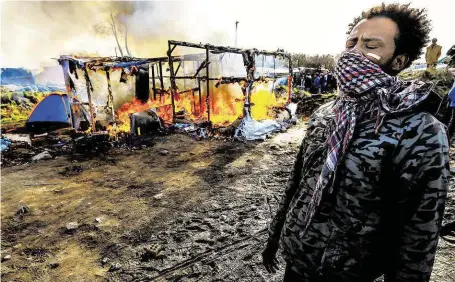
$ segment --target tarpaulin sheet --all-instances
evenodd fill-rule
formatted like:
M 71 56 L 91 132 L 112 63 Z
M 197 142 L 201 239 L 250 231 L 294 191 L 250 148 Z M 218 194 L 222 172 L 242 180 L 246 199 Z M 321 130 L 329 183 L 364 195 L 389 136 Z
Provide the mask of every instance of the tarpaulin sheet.
M 274 120 L 267 120 L 259 121 L 253 120 L 250 116 L 246 116 L 238 127 L 235 132 L 235 138 L 239 140 L 244 140 L 248 141 L 257 140 L 265 140 L 269 134 L 280 131 L 286 128 Z

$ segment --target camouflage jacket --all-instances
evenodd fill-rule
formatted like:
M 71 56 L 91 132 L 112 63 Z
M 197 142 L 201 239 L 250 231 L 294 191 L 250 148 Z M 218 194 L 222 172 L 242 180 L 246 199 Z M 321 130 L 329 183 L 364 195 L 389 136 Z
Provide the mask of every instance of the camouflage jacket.
M 448 143 L 445 128 L 429 111 L 434 111 L 436 106 L 415 108 L 410 112 L 394 116 L 386 116 L 379 131 L 375 132 L 376 117 L 366 115 L 357 125 L 356 133 L 345 157 L 332 178 L 335 191 L 331 194 L 324 194 L 320 205 L 306 231 L 302 232 L 303 219 L 326 157 L 325 142 L 333 127 L 334 119 L 332 109 L 333 101 L 319 108 L 311 117 L 307 131 L 299 150 L 290 179 L 285 189 L 275 217 L 269 228 L 269 240 L 277 242 L 281 237 L 284 257 L 294 271 L 300 273 L 308 282 L 318 277 L 328 281 L 372 281 L 384 273 L 387 281 L 429 281 L 435 254 L 447 191 L 449 172 Z M 436 104 L 429 101 L 427 106 Z

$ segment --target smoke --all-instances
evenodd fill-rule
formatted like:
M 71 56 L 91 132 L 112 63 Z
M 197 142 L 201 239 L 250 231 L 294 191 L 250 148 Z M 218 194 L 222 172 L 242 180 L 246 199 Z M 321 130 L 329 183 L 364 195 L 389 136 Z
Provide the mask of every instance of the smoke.
M 168 39 L 193 41 L 198 42 L 209 42 L 213 44 L 224 44 L 227 40 L 227 36 L 223 31 L 212 28 L 204 23 L 204 12 L 192 9 L 190 3 L 170 1 L 136 2 L 105 2 L 85 1 L 63 2 L 19 2 L 2 2 L 1 19 L 1 61 L 2 67 L 23 67 L 31 69 L 39 69 L 58 64 L 53 58 L 57 58 L 61 55 L 70 54 L 106 56 L 114 56 L 117 45 L 108 22 L 111 13 L 114 17 L 121 36 L 119 40 L 125 54 L 124 27 L 128 26 L 128 44 L 133 56 L 140 57 L 157 57 L 166 55 Z

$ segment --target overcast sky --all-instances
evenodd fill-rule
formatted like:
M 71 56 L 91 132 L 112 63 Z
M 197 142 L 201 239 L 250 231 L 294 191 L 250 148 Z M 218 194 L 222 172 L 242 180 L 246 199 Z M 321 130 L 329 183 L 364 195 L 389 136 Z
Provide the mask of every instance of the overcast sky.
M 256 1 L 246 1 L 239 8 L 231 5 L 213 4 L 223 11 L 220 15 L 210 14 L 210 21 L 225 28 L 235 30 L 234 19 L 240 20 L 238 44 L 249 46 L 260 45 L 265 48 L 272 49 L 278 47 L 282 47 L 292 52 L 314 53 L 337 53 L 343 49 L 346 36 L 347 26 L 355 16 L 359 15 L 361 11 L 383 2 L 375 0 L 355 0 L 331 1 L 327 0 L 297 1 L 287 2 L 281 1 L 265 1 L 258 5 Z M 437 37 L 441 45 L 445 48 L 455 44 L 455 35 L 453 19 L 453 11 L 455 11 L 455 1 L 445 0 L 420 0 L 394 1 L 404 3 L 412 2 L 412 6 L 428 9 L 428 14 L 433 23 L 433 30 L 430 37 Z M 385 1 L 389 3 L 393 1 Z
M 282 47 L 285 51 L 312 54 L 336 54 L 343 50 L 348 25 L 361 11 L 383 2 L 374 0 L 362 0 L 264 1 L 215 1 L 161 1 L 128 3 L 134 6 L 133 11 L 125 18 L 128 23 L 130 46 L 134 55 L 142 57 L 163 56 L 167 48 L 168 39 L 231 45 L 235 43 L 235 21 L 239 21 L 238 32 L 238 46 L 243 47 L 255 47 L 261 49 L 275 50 Z M 63 54 L 86 52 L 107 56 L 114 55 L 115 41 L 112 36 L 101 37 L 94 33 L 93 26 L 104 21 L 110 10 L 118 8 L 119 3 L 105 2 L 15 2 L 1 2 L 1 67 L 15 67 L 22 66 L 34 68 L 55 64 L 51 59 Z M 438 38 L 438 43 L 443 46 L 443 53 L 455 42 L 453 23 L 453 11 L 455 11 L 455 1 L 445 0 L 414 0 L 412 6 L 428 9 L 429 18 L 433 21 L 433 30 L 430 36 Z

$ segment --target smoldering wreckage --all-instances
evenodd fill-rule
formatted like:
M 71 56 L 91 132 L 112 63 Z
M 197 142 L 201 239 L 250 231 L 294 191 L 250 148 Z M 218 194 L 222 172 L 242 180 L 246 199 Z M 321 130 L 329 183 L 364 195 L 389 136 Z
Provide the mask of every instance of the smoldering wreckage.
M 187 133 L 197 140 L 215 137 L 233 138 L 241 141 L 264 140 L 272 133 L 283 131 L 297 121 L 296 112 L 298 103 L 291 101 L 292 79 L 292 64 L 290 55 L 282 50 L 272 52 L 176 41 L 169 40 L 167 57 L 149 58 L 117 57 L 91 57 L 61 56 L 57 61 L 62 66 L 67 93 L 52 93 L 37 105 L 26 123 L 26 132 L 30 132 L 32 139 L 27 142 L 35 147 L 44 139 L 55 143 L 54 147 L 65 148 L 69 146 L 101 148 L 106 149 L 110 146 L 141 142 L 145 136 L 175 132 Z M 5 134 L 14 141 L 25 140 L 17 135 Z M 64 136 L 62 128 L 69 129 L 72 138 Z M 133 100 L 125 101 L 127 96 L 130 100 L 133 92 Z M 6 159 L 13 154 L 6 152 Z

